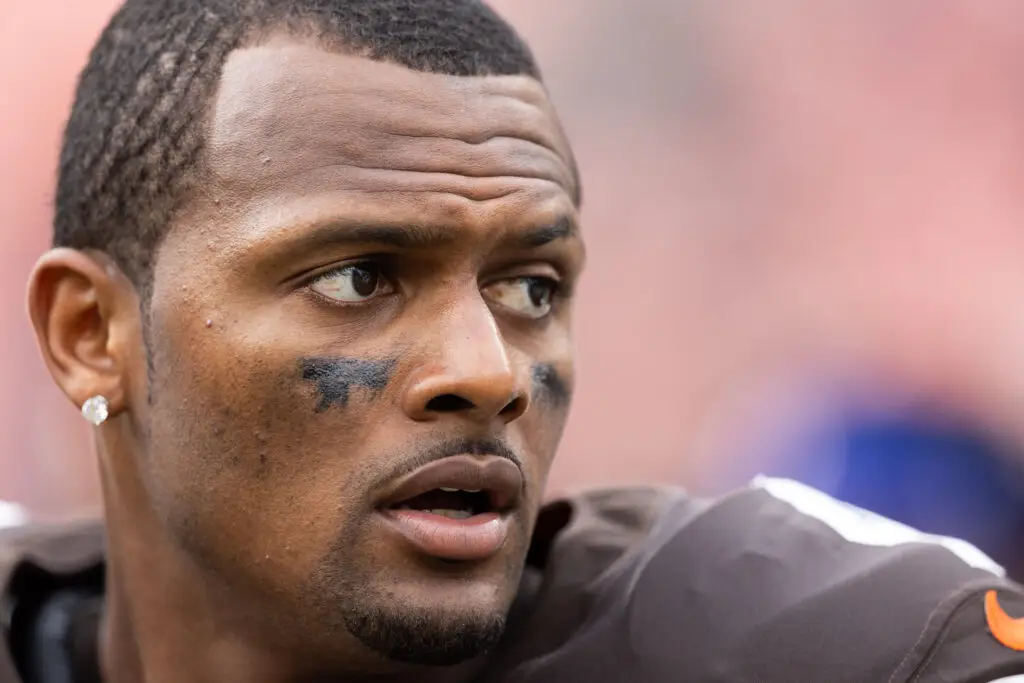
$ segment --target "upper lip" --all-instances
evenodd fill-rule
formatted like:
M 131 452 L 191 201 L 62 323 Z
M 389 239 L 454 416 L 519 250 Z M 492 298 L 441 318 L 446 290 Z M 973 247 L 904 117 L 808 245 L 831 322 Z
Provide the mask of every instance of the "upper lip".
M 382 500 L 381 507 L 393 506 L 430 491 L 442 487 L 473 491 L 478 490 L 487 494 L 493 511 L 505 511 L 517 503 L 523 488 L 523 478 L 519 467 L 509 460 L 499 456 L 454 455 L 435 461 L 398 480 L 386 493 Z

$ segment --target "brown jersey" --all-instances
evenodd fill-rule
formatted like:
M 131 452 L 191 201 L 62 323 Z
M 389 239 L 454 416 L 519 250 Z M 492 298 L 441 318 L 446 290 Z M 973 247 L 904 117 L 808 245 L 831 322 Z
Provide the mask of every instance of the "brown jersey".
M 792 481 L 766 479 L 719 499 L 698 499 L 668 488 L 611 489 L 591 492 L 547 505 L 539 520 L 520 599 L 514 604 L 504 642 L 493 652 L 480 683 L 551 683 L 597 681 L 604 683 L 986 683 L 1024 673 L 1024 620 L 1024 591 L 978 550 L 960 541 L 926 535 L 837 501 Z M 103 536 L 99 522 L 55 528 L 22 528 L 0 532 L 0 633 L 0 683 L 90 683 L 98 680 L 95 647 L 102 602 Z

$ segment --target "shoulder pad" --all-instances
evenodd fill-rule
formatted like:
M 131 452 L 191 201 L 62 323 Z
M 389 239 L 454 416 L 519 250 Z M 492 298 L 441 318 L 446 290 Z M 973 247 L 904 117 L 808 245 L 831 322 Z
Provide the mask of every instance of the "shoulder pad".
M 1024 590 L 1004 577 L 1002 568 L 978 549 L 963 541 L 924 534 L 904 525 L 838 501 L 821 492 L 792 481 L 760 478 L 749 488 L 713 502 L 700 517 L 674 526 L 671 519 L 663 519 L 661 535 L 667 538 L 653 549 L 635 584 L 628 625 L 632 649 L 640 658 L 644 681 L 756 681 L 767 683 L 818 680 L 855 683 L 946 682 L 984 683 L 1024 671 L 1024 653 L 1009 647 L 992 633 L 985 612 L 985 595 L 994 589 L 1008 619 L 1024 616 Z M 1024 624 L 1005 629 L 1009 643 L 1018 631 L 1024 649 Z
M 75 583 L 76 577 L 101 568 L 104 545 L 103 524 L 97 521 L 84 521 L 51 526 L 27 525 L 0 529 L 0 683 L 16 683 L 20 680 L 14 666 L 8 647 L 12 616 L 20 596 L 44 590 L 52 590 L 63 582 Z

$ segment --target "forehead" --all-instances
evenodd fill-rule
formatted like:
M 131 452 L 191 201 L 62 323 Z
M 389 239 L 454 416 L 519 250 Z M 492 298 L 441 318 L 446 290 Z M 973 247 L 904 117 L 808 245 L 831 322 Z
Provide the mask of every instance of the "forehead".
M 324 50 L 310 45 L 282 39 L 232 53 L 225 65 L 209 125 L 208 165 L 216 185 L 241 200 L 278 206 L 300 195 L 307 203 L 329 194 L 347 193 L 367 200 L 384 193 L 392 200 L 431 194 L 453 195 L 478 203 L 519 193 L 545 205 L 573 199 L 578 191 L 569 147 L 542 84 L 526 76 L 460 77 L 418 72 L 397 65 Z

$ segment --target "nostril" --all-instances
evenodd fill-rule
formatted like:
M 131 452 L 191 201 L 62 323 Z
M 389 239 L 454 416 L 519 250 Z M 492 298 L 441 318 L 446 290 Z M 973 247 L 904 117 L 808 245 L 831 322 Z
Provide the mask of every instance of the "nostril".
M 511 401 L 501 410 L 500 415 L 506 416 L 510 414 L 514 414 L 522 411 L 524 399 L 521 397 L 517 397 Z
M 432 398 L 427 404 L 425 408 L 429 411 L 440 412 L 455 412 L 464 411 L 475 407 L 471 401 L 455 394 L 446 394 Z

